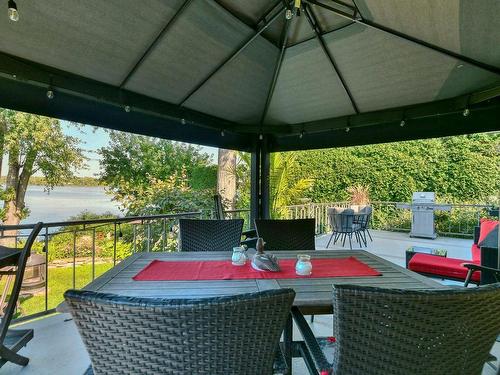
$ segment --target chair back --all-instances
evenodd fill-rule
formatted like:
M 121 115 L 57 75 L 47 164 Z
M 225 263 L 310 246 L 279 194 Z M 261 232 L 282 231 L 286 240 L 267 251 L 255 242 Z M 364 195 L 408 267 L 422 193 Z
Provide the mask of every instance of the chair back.
M 222 202 L 222 198 L 220 194 L 215 194 L 214 197 L 214 207 L 215 219 L 220 220 L 226 219 L 225 218 L 225 216 L 224 207 Z
M 274 220 L 272 219 L 254 219 L 258 237 L 263 238 L 266 244 L 264 249 L 271 250 L 315 250 L 315 219 Z
M 500 284 L 493 284 L 484 287 L 472 288 L 417 291 L 411 290 L 395 290 L 349 285 L 335 285 L 333 295 L 334 329 L 333 335 L 337 338 L 333 350 L 334 375 L 358 375 L 365 374 L 378 375 L 387 374 L 400 375 L 434 374 L 479 375 L 500 330 Z
M 43 225 L 40 221 L 33 228 L 22 250 L 21 250 L 17 261 L 15 279 L 14 283 L 4 315 L 1 320 L 0 327 L 0 343 L 3 342 L 7 334 L 9 326 L 14 314 L 21 288 L 27 261 L 31 253 L 31 249 Z M 15 252 L 15 249 L 9 249 L 14 252 Z
M 353 226 L 355 217 L 354 210 L 349 208 L 345 209 L 339 209 L 334 208 L 327 210 L 330 217 L 330 221 L 333 231 L 339 233 L 348 233 L 353 231 Z
M 358 220 L 360 222 L 362 230 L 363 229 L 367 229 L 369 226 L 371 219 L 373 211 L 373 208 L 370 206 L 364 206 L 359 212 L 360 216 Z
M 272 374 L 273 361 L 285 323 L 289 315 L 295 292 L 289 288 L 234 296 L 200 299 L 177 299 L 137 298 L 84 291 L 68 290 L 64 296 L 89 354 L 95 374 L 209 374 L 213 375 L 242 374 L 253 375 Z
M 232 251 L 233 247 L 240 246 L 243 224 L 243 219 L 225 220 L 208 220 L 186 219 L 179 219 L 179 251 Z

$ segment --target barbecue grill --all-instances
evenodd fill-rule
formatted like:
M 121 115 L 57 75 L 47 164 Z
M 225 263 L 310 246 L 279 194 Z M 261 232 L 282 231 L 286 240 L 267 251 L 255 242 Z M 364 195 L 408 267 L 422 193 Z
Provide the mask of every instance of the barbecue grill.
M 438 210 L 443 211 L 451 211 L 451 205 L 447 204 L 435 204 L 435 192 L 414 192 L 412 198 L 412 203 L 397 203 L 396 207 L 402 209 L 410 209 L 412 214 L 412 220 L 410 236 L 413 237 L 419 237 L 435 239 L 437 235 L 435 231 L 434 220 L 434 212 Z

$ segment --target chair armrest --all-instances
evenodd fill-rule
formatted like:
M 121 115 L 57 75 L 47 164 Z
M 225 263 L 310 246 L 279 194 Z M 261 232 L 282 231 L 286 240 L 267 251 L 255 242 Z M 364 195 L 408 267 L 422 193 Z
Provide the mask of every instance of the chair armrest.
M 492 272 L 500 275 L 500 269 L 493 268 L 480 265 L 471 263 L 464 263 L 463 266 L 474 271 L 483 271 Z
M 302 314 L 297 307 L 292 307 L 291 313 L 296 324 L 304 340 L 305 345 L 309 353 L 312 358 L 317 369 L 319 373 L 326 372 L 329 374 L 331 374 L 333 370 L 331 365 L 329 364 L 322 351 L 311 329 L 306 320 Z
M 474 272 L 479 271 L 490 273 L 491 273 L 498 283 L 499 281 L 500 283 L 500 269 L 493 268 L 480 265 L 471 263 L 465 263 L 462 265 L 468 269 L 468 271 L 467 276 L 465 281 L 464 286 L 468 286 L 469 283 Z

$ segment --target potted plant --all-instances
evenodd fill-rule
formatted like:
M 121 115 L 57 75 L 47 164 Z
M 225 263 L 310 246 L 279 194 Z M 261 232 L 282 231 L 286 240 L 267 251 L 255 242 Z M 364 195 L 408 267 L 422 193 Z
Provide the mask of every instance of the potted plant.
M 369 195 L 369 188 L 361 185 L 355 185 L 348 188 L 347 191 L 350 196 L 350 206 L 355 212 L 360 210 L 367 206 L 370 202 Z

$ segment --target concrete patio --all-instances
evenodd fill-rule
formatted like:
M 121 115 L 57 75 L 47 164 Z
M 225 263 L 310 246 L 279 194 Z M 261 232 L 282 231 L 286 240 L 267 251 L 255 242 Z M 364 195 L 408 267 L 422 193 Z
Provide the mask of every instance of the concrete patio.
M 70 315 L 66 314 L 57 314 L 22 324 L 22 326 L 35 329 L 35 338 L 20 353 L 29 357 L 30 361 L 29 365 L 23 368 L 12 364 L 7 364 L 0 370 L 1 374 L 43 375 L 72 374 L 79 375 L 83 373 L 90 363 L 89 358 Z M 471 240 L 467 240 L 441 237 L 435 240 L 417 239 L 411 238 L 405 233 L 378 231 L 372 231 L 373 242 L 368 243 L 368 251 L 373 253 L 399 265 L 404 266 L 405 249 L 413 245 L 448 249 L 448 257 L 470 258 L 470 250 Z M 316 316 L 313 328 L 318 335 L 327 336 L 331 335 L 331 325 L 332 319 L 331 315 Z M 308 374 L 302 359 L 294 359 L 294 374 L 303 375 Z M 322 235 L 317 237 L 317 249 L 325 249 L 330 235 Z M 482 375 L 492 375 L 496 373 L 491 366 L 485 365 Z M 500 356 L 500 345 L 496 343 L 492 351 L 496 356 Z M 338 244 L 331 249 L 344 249 Z M 295 332 L 296 338 L 301 336 Z

